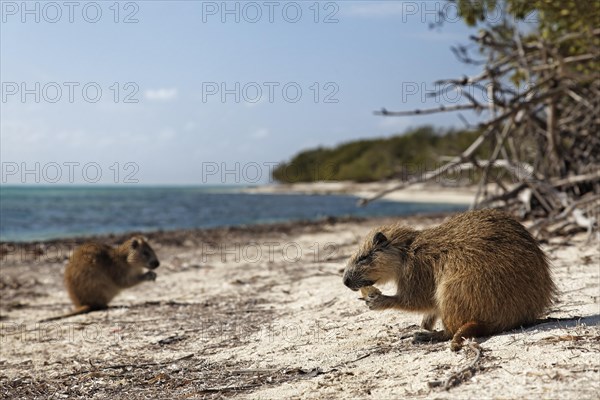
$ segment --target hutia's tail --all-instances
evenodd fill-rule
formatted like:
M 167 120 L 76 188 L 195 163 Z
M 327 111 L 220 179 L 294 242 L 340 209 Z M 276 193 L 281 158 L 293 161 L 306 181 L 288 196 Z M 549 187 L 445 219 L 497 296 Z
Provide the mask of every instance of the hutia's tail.
M 38 322 L 47 322 L 61 319 L 66 318 L 77 315 L 88 313 L 97 309 L 95 309 L 87 305 L 84 305 L 77 308 L 71 312 L 58 316 L 51 317 L 44 319 L 43 319 Z

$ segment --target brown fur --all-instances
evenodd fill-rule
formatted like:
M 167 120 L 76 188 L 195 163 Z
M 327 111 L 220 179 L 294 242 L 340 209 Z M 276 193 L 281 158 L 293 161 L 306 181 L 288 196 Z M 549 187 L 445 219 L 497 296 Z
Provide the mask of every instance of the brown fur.
M 116 248 L 106 245 L 94 243 L 86 243 L 75 249 L 65 270 L 64 279 L 65 285 L 76 310 L 72 312 L 61 316 L 49 318 L 43 321 L 53 320 L 107 308 L 110 301 L 123 289 L 131 287 L 145 281 L 153 281 L 157 277 L 154 271 L 145 271 L 146 267 L 153 270 L 159 266 L 159 262 L 154 251 L 143 237 L 135 236 Z
M 376 283 L 395 282 L 398 290 L 394 296 L 376 295 L 366 299 L 370 308 L 380 310 L 393 308 L 425 313 L 421 327 L 431 331 L 438 317 L 443 322 L 444 332 L 433 336 L 438 339 L 453 339 L 451 349 L 460 350 L 463 338 L 489 335 L 533 323 L 551 304 L 556 294 L 548 260 L 536 241 L 521 224 L 506 214 L 496 210 L 485 209 L 458 214 L 437 227 L 420 231 L 400 225 L 383 226 L 372 231 L 348 262 L 343 282 L 353 290 Z

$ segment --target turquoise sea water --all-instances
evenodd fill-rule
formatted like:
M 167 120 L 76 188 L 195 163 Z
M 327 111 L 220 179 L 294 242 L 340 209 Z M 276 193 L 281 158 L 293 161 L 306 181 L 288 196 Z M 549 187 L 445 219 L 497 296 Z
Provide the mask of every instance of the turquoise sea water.
M 426 212 L 463 210 L 464 206 L 454 205 L 377 201 L 364 208 L 357 207 L 357 198 L 351 196 L 258 194 L 241 193 L 239 187 L 55 187 L 30 187 L 0 186 L 0 241 L 28 241 L 99 234 L 212 227 L 308 219 L 313 220 L 328 216 L 390 216 Z

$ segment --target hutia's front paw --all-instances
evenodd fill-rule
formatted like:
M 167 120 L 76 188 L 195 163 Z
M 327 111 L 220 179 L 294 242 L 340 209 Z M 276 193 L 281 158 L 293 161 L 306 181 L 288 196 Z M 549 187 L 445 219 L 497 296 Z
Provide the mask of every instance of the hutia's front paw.
M 372 293 L 365 297 L 365 301 L 367 305 L 370 310 L 379 310 L 385 308 L 383 303 L 384 303 L 385 298 L 384 297 L 381 293 Z
M 147 271 L 143 276 L 144 280 L 149 281 L 155 281 L 157 274 L 153 271 Z

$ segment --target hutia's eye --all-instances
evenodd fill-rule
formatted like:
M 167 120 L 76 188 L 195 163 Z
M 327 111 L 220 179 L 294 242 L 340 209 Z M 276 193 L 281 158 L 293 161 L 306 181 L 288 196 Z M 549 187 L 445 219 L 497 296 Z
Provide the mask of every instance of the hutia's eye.
M 356 264 L 361 264 L 367 262 L 371 257 L 371 255 L 369 254 L 365 255 L 363 255 L 358 258 L 356 262 L 358 263 Z

